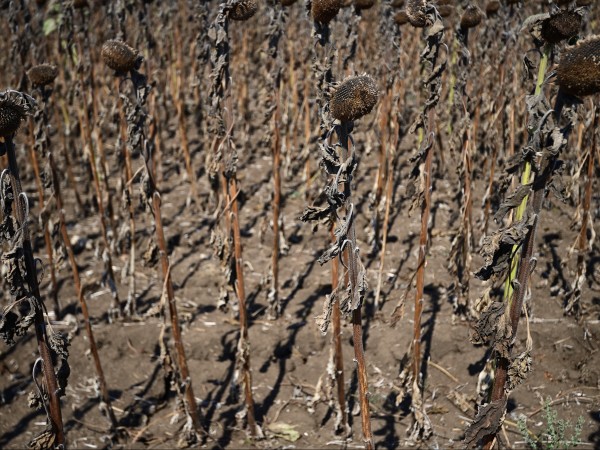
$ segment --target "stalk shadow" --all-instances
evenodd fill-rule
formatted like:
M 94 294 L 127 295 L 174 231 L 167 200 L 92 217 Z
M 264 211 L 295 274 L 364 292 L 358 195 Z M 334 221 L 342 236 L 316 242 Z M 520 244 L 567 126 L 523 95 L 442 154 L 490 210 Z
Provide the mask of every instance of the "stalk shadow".
M 125 408 L 125 414 L 119 421 L 120 425 L 132 428 L 143 426 L 146 417 L 148 419 L 163 407 L 166 406 L 169 393 L 167 381 L 163 379 L 165 383 L 163 395 L 157 396 L 153 396 L 149 398 L 144 398 L 148 393 L 158 378 L 162 367 L 160 361 L 157 361 L 149 378 L 139 393 L 135 394 L 133 402 Z
M 203 419 L 205 428 L 209 429 L 218 406 L 222 401 L 228 389 L 231 389 L 231 384 L 233 379 L 236 366 L 236 355 L 239 330 L 231 330 L 223 335 L 221 340 L 223 351 L 219 359 L 221 361 L 230 361 L 223 378 L 219 380 L 208 380 L 208 382 L 213 384 L 217 387 L 208 394 L 205 400 L 205 404 L 209 405 L 204 415 Z M 220 414 L 218 422 L 223 425 L 223 430 L 228 430 L 232 429 L 236 421 L 236 413 L 235 409 L 229 408 Z M 225 448 L 231 443 L 232 437 L 232 433 L 225 433 L 218 439 L 218 443 L 221 448 Z M 227 404 L 237 403 L 236 395 L 230 391 L 226 399 Z M 231 335 L 232 339 L 228 339 Z
M 135 299 L 136 306 L 137 311 L 138 309 L 138 314 L 143 315 L 154 303 L 153 298 L 149 297 L 150 291 L 151 293 L 153 286 L 154 288 L 154 283 L 150 282 L 148 286 L 144 288 L 144 290 L 139 293 L 136 293 L 136 301 Z
M 18 350 L 22 349 L 22 346 L 24 346 L 35 338 L 33 333 L 27 333 L 26 335 L 20 336 L 18 342 L 11 346 L 7 346 L 7 345 L 3 343 L 0 349 L 0 362 L 4 361 L 9 356 Z
M 0 436 L 0 448 L 7 448 L 9 443 L 10 443 L 16 438 L 22 435 L 29 427 L 29 423 L 35 419 L 44 417 L 44 411 L 32 411 L 21 419 L 14 428 Z
M 600 287 L 600 269 L 597 268 L 600 266 L 600 256 L 597 256 L 598 249 L 595 247 L 591 253 L 587 255 L 586 270 L 588 285 L 592 290 L 595 283 L 597 291 Z
M 376 436 L 383 436 L 377 442 L 378 447 L 393 450 L 399 448 L 400 443 L 400 439 L 396 432 L 396 428 L 397 422 L 394 416 L 398 409 L 396 406 L 396 395 L 391 391 L 387 396 L 383 404 L 383 409 L 388 413 L 377 417 L 377 420 L 381 420 L 385 423 L 379 428 L 374 430 L 373 433 Z
M 20 377 L 19 379 L 7 387 L 1 389 L 0 405 L 4 406 L 7 405 L 12 404 L 15 399 L 23 398 L 19 394 L 19 392 L 22 392 L 30 386 L 32 381 L 30 377 Z
M 549 278 L 549 286 L 560 286 L 560 291 L 565 292 L 570 291 L 570 283 L 564 273 L 563 258 L 558 254 L 560 241 L 561 237 L 559 233 L 546 233 L 543 237 L 544 243 L 547 247 L 551 255 L 551 260 L 546 262 L 546 268 L 541 275 L 545 278 Z M 554 271 L 555 273 L 553 279 L 550 279 Z M 555 293 L 551 295 L 557 295 Z
M 428 361 L 430 358 L 434 331 L 436 322 L 436 318 L 441 308 L 441 294 L 438 286 L 433 284 L 427 284 L 424 289 L 424 294 L 429 297 L 430 301 L 425 303 L 431 307 L 424 311 L 424 315 L 429 314 L 428 319 L 422 323 L 421 332 L 421 339 L 423 343 L 423 356 L 421 362 L 421 371 L 423 378 L 423 382 L 426 384 L 428 367 Z
M 64 425 L 65 432 L 69 433 L 68 430 L 76 429 L 80 429 L 85 426 L 80 423 L 84 419 L 87 413 L 91 411 L 95 407 L 99 407 L 100 403 L 100 398 L 88 398 L 86 402 L 79 407 L 73 410 L 72 414 L 73 418 L 65 422 Z M 102 417 L 106 420 L 105 423 L 94 423 L 94 425 L 100 428 L 104 425 L 106 428 L 106 434 L 109 434 L 111 425 L 109 420 L 102 412 Z
M 600 450 L 600 410 L 596 410 L 594 411 L 590 411 L 589 414 L 590 418 L 595 421 L 597 426 L 597 430 L 592 433 L 588 436 L 587 440 L 594 445 L 594 450 Z
M 297 279 L 293 288 L 290 292 L 286 297 L 281 299 L 281 316 L 283 316 L 288 305 L 291 301 L 296 295 L 304 286 L 304 282 L 309 276 L 312 272 L 317 262 L 315 258 L 311 258 L 309 263 L 306 266 L 305 271 L 300 274 Z M 287 282 L 282 285 L 283 289 L 288 282 Z
M 308 297 L 302 303 L 302 307 L 296 314 L 298 321 L 288 326 L 289 333 L 286 340 L 278 343 L 275 348 L 273 357 L 266 360 L 260 368 L 261 373 L 267 372 L 274 360 L 277 362 L 279 370 L 275 381 L 269 393 L 264 399 L 260 405 L 257 404 L 256 412 L 261 421 L 263 421 L 276 399 L 280 392 L 281 386 L 287 371 L 287 360 L 292 357 L 292 349 L 294 348 L 298 334 L 307 323 L 316 302 L 320 299 L 331 293 L 331 285 L 321 285 Z M 311 267 L 315 262 L 311 262 Z
M 389 284 L 389 287 L 386 291 L 382 290 L 382 294 L 385 292 L 385 299 L 389 296 L 393 290 L 399 289 L 398 283 L 399 279 L 399 275 L 401 274 L 405 264 L 412 256 L 413 252 L 416 247 L 417 240 L 418 236 L 417 234 L 413 234 L 406 237 L 402 242 L 402 248 L 406 248 L 406 251 L 402 252 L 403 256 L 399 261 L 393 278 Z M 416 271 L 416 269 L 410 271 L 412 272 Z

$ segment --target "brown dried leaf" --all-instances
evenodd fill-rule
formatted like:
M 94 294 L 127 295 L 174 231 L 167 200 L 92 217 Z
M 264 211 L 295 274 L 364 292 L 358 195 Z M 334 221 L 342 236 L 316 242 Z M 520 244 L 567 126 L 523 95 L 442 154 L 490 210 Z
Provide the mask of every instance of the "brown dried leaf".
M 142 263 L 143 267 L 148 267 L 152 268 L 156 267 L 158 262 L 159 252 L 158 246 L 156 244 L 153 239 L 149 239 L 148 246 L 142 257 Z
M 68 359 L 69 354 L 68 346 L 69 348 L 70 343 L 66 335 L 58 331 L 50 330 L 48 334 L 48 343 L 51 349 L 59 356 L 64 359 Z
M 28 407 L 35 410 L 41 410 L 44 406 L 44 405 L 40 396 L 37 390 L 33 390 L 29 392 L 27 399 Z
M 471 342 L 475 344 L 487 344 L 492 339 L 496 332 L 496 328 L 500 318 L 504 314 L 506 305 L 502 302 L 493 302 L 481 315 L 480 319 L 478 320 L 470 337 Z
M 500 316 L 496 327 L 492 347 L 497 351 L 499 355 L 505 358 L 510 358 L 510 350 L 513 340 L 512 328 L 510 322 L 508 314 L 506 313 Z
M 411 410 L 413 414 L 413 421 L 408 430 L 409 437 L 408 439 L 414 442 L 424 440 L 431 436 L 432 432 L 432 428 L 430 420 L 426 412 L 422 393 L 417 381 L 413 380 L 412 387 L 412 399 Z
M 56 376 L 59 389 L 58 392 L 60 398 L 66 395 L 66 389 L 68 385 L 68 381 L 71 371 L 70 366 L 66 358 L 60 358 L 60 366 L 56 372 Z
M 363 300 L 365 296 L 368 286 L 365 267 L 357 256 L 358 273 L 357 280 L 357 286 L 354 287 L 354 295 L 351 307 L 353 311 L 357 309 L 361 308 Z
M 496 433 L 503 423 L 506 410 L 507 400 L 507 396 L 505 395 L 500 399 L 487 404 L 480 407 L 474 420 L 466 430 L 464 444 L 466 448 L 476 448 L 481 440 L 485 437 Z
M 460 391 L 452 390 L 446 397 L 459 409 L 464 413 L 467 413 L 473 409 L 472 405 L 476 402 L 473 396 L 468 396 Z
M 320 330 L 323 335 L 327 334 L 328 327 L 330 323 L 334 302 L 336 301 L 336 293 L 334 292 L 331 294 L 326 296 L 326 299 L 323 306 L 323 313 L 315 318 L 316 323 Z
M 529 184 L 521 185 L 512 193 L 506 197 L 506 198 L 501 204 L 494 216 L 494 220 L 498 223 L 502 221 L 506 214 L 511 210 L 518 207 L 522 202 L 525 197 L 531 192 L 531 188 L 532 184 L 530 182 Z
M 525 351 L 516 357 L 511 363 L 508 370 L 508 377 L 506 389 L 509 391 L 511 391 L 521 383 L 525 380 L 528 374 L 531 370 L 532 363 L 532 359 L 531 355 L 529 351 Z
M 509 266 L 514 246 L 522 243 L 533 223 L 534 215 L 514 223 L 508 227 L 500 230 L 484 238 L 481 253 L 484 259 L 484 265 L 480 270 L 475 273 L 476 277 L 483 280 L 487 280 L 494 274 L 505 271 Z
M 411 291 L 412 286 L 416 277 L 417 271 L 414 271 L 411 276 L 410 280 L 407 284 L 406 288 L 403 293 L 401 297 L 393 311 L 391 315 L 391 326 L 396 326 L 399 320 L 401 320 L 404 316 L 404 309 L 406 302 L 408 296 Z
M 40 434 L 31 440 L 28 444 L 28 448 L 35 450 L 49 450 L 54 449 L 54 444 L 56 439 L 56 435 L 51 425 L 47 425 L 44 431 Z
M 300 220 L 304 222 L 313 221 L 317 221 L 328 218 L 332 212 L 330 207 L 322 207 L 308 206 L 300 218 Z

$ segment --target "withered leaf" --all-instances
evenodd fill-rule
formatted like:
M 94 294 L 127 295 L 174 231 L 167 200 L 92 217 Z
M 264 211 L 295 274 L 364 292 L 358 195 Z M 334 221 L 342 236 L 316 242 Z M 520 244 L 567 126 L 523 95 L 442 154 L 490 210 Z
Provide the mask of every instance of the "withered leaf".
M 66 335 L 58 331 L 52 331 L 50 330 L 48 334 L 48 343 L 50 347 L 57 355 L 66 360 L 69 356 L 69 352 L 68 347 L 70 343 Z
M 56 372 L 56 376 L 59 389 L 59 396 L 62 397 L 66 395 L 66 389 L 68 385 L 68 381 L 71 371 L 70 366 L 66 358 L 60 358 L 60 366 Z
M 357 256 L 358 269 L 357 284 L 354 288 L 354 294 L 351 307 L 352 311 L 360 308 L 362 304 L 365 295 L 368 288 L 368 285 L 366 277 L 366 271 L 364 266 Z
M 484 311 L 483 311 L 472 332 L 470 338 L 471 342 L 475 344 L 487 344 L 495 334 L 497 325 L 501 317 L 504 313 L 506 306 L 504 302 L 499 301 L 493 303 Z
M 323 313 L 315 318 L 316 323 L 320 330 L 322 334 L 326 335 L 330 322 L 334 303 L 336 300 L 336 293 L 334 292 L 331 294 L 326 296 L 326 299 L 323 306 Z
M 549 191 L 553 193 L 556 198 L 561 202 L 566 203 L 570 195 L 566 186 L 565 185 L 562 175 L 564 165 L 558 160 L 555 165 L 555 170 L 551 173 L 549 182 L 547 184 Z
M 40 396 L 40 395 L 37 390 L 33 390 L 29 392 L 27 399 L 28 407 L 35 410 L 41 410 L 44 406 L 44 405 Z
M 300 220 L 304 222 L 313 221 L 318 221 L 329 217 L 332 212 L 331 208 L 329 206 L 325 207 L 308 206 L 300 218 Z
M 496 327 L 492 346 L 497 353 L 501 356 L 505 358 L 510 358 L 510 349 L 513 342 L 513 335 L 508 314 L 506 313 L 500 316 Z
M 506 228 L 499 230 L 491 235 L 484 238 L 481 253 L 484 259 L 484 266 L 475 273 L 476 277 L 483 280 L 487 280 L 494 274 L 505 271 L 509 266 L 512 254 L 513 246 L 521 244 L 526 237 L 533 223 L 534 217 L 533 215 L 517 222 Z
M 337 241 L 329 247 L 318 259 L 319 264 L 322 265 L 326 263 L 338 255 L 339 255 L 340 251 L 340 246 Z
M 351 222 L 353 219 L 352 214 L 351 210 L 349 216 L 340 221 L 340 225 L 334 231 L 334 233 L 336 240 L 318 259 L 319 264 L 322 265 L 329 261 L 335 257 L 340 254 L 344 243 L 347 239 L 348 230 Z
M 44 431 L 40 434 L 31 440 L 28 444 L 28 448 L 35 450 L 49 450 L 54 449 L 54 444 L 56 439 L 56 435 L 51 425 L 47 425 Z
M 529 351 L 525 351 L 516 357 L 511 363 L 508 370 L 508 377 L 506 389 L 509 391 L 511 391 L 525 380 L 528 374 L 531 370 L 532 363 L 532 359 L 531 355 Z
M 543 40 L 541 33 L 541 28 L 544 21 L 551 17 L 549 13 L 541 13 L 532 15 L 526 18 L 521 27 L 521 31 L 528 30 L 534 38 L 539 41 Z
M 506 411 L 507 400 L 507 396 L 505 395 L 500 399 L 481 406 L 474 420 L 466 430 L 464 444 L 466 448 L 476 448 L 481 440 L 486 436 L 495 434 L 502 425 Z
M 142 265 L 145 267 L 151 267 L 151 268 L 155 267 L 158 262 L 159 256 L 159 251 L 158 247 L 152 238 L 148 243 L 148 246 L 142 257 Z
M 4 341 L 7 345 L 11 346 L 15 344 L 14 337 L 17 321 L 19 316 L 11 311 L 9 311 L 0 317 L 0 336 Z
M 498 223 L 500 223 L 507 213 L 511 210 L 518 207 L 522 202 L 525 197 L 531 192 L 531 188 L 532 184 L 528 183 L 529 184 L 521 185 L 503 201 L 494 216 L 494 220 Z

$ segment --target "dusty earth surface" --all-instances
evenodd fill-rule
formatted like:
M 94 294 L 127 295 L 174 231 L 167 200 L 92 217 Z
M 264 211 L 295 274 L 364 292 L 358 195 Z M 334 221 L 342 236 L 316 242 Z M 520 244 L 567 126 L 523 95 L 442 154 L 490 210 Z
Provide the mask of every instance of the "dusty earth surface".
M 345 383 L 354 437 L 347 442 L 334 434 L 330 399 L 326 397 L 327 369 L 331 348 L 331 333 L 322 336 L 314 321 L 331 289 L 330 265 L 320 266 L 316 261 L 327 242 L 327 228 L 304 224 L 297 220 L 305 205 L 303 184 L 289 175 L 283 179 L 285 229 L 289 250 L 281 260 L 281 294 L 284 315 L 278 320 L 269 320 L 266 314 L 268 288 L 262 282 L 268 272 L 272 237 L 267 204 L 271 190 L 269 157 L 255 158 L 241 152 L 241 186 L 244 193 L 241 214 L 246 279 L 250 310 L 251 363 L 257 415 L 266 439 L 251 441 L 236 415 L 243 407 L 232 388 L 239 325 L 232 315 L 216 309 L 220 278 L 219 263 L 212 259 L 207 215 L 194 205 L 185 206 L 190 187 L 180 174 L 182 168 L 176 156 L 165 161 L 162 193 L 166 233 L 171 252 L 172 275 L 183 324 L 183 336 L 195 390 L 208 433 L 207 447 L 245 448 L 361 448 L 360 425 L 350 326 L 345 320 L 343 328 Z M 469 321 L 454 320 L 447 293 L 450 280 L 445 265 L 449 255 L 452 224 L 449 214 L 454 173 L 435 165 L 449 179 L 436 178 L 433 197 L 432 237 L 426 275 L 426 298 L 423 328 L 425 358 L 425 402 L 434 433 L 426 442 L 410 443 L 406 439 L 411 422 L 408 400 L 401 401 L 398 375 L 412 335 L 413 292 L 408 295 L 402 320 L 393 328 L 389 318 L 404 292 L 416 267 L 419 223 L 418 214 L 407 215 L 408 202 L 403 184 L 396 189 L 384 271 L 383 307 L 374 310 L 372 289 L 365 308 L 365 338 L 374 434 L 378 448 L 396 448 L 412 445 L 422 448 L 459 448 L 465 428 L 474 416 L 479 372 L 484 368 L 487 348 L 469 344 Z M 116 414 L 122 426 L 121 439 L 108 440 L 108 423 L 99 410 L 95 387 L 95 374 L 68 270 L 60 272 L 60 297 L 68 315 L 53 326 L 72 335 L 70 351 L 71 377 L 62 405 L 69 446 L 73 448 L 176 448 L 182 424 L 177 415 L 174 393 L 166 397 L 157 344 L 162 320 L 145 314 L 160 300 L 161 282 L 154 268 L 136 267 L 139 319 L 108 321 L 107 309 L 110 299 L 107 289 L 97 288 L 88 294 L 94 330 Z M 600 270 L 597 248 L 588 257 L 588 281 L 582 298 L 586 311 L 580 320 L 563 315 L 562 304 L 576 258 L 567 253 L 577 234 L 568 228 L 574 210 L 552 199 L 545 211 L 539 240 L 538 265 L 532 279 L 530 330 L 533 341 L 533 372 L 511 395 L 503 439 L 512 447 L 525 447 L 525 440 L 515 424 L 524 417 L 530 432 L 539 433 L 546 429 L 542 405 L 548 398 L 559 417 L 574 423 L 582 417 L 581 448 L 600 447 L 600 366 L 599 362 Z M 0 448 L 23 448 L 45 423 L 44 414 L 27 409 L 27 394 L 33 388 L 31 372 L 37 349 L 31 333 L 10 348 L 2 344 L 0 356 Z M 360 247 L 371 287 L 376 286 L 379 258 L 370 256 L 366 239 L 369 191 L 376 167 L 376 154 L 362 155 L 356 178 Z M 85 283 L 93 280 L 98 260 L 93 250 L 99 231 L 96 217 L 72 217 L 68 227 L 78 241 L 78 259 Z M 400 178 L 409 171 L 409 149 L 400 159 Z M 273 423 L 290 425 L 298 435 L 276 432 Z M 138 240 L 143 243 L 153 228 L 140 224 Z M 473 302 L 484 287 L 474 279 L 470 290 Z M 355 137 L 359 145 L 369 122 L 360 123 Z M 118 275 L 128 256 L 113 260 Z M 127 295 L 126 279 L 119 283 L 122 299 Z M 526 326 L 521 324 L 519 337 L 523 346 Z M 446 167 L 452 167 L 452 159 L 445 158 Z

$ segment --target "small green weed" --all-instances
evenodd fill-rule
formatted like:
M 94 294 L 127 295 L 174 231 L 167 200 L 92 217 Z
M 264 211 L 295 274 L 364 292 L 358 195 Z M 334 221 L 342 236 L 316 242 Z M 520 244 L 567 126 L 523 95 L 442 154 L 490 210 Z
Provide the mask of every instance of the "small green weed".
M 519 430 L 524 438 L 529 448 L 536 450 L 552 450 L 561 449 L 566 450 L 577 446 L 582 443 L 580 437 L 584 420 L 583 416 L 580 416 L 574 426 L 567 420 L 558 419 L 558 414 L 555 409 L 552 409 L 552 402 L 549 397 L 544 404 L 544 416 L 546 424 L 546 429 L 537 437 L 531 434 L 527 428 L 525 418 L 519 419 L 518 424 Z M 567 433 L 572 429 L 571 437 L 567 437 Z

